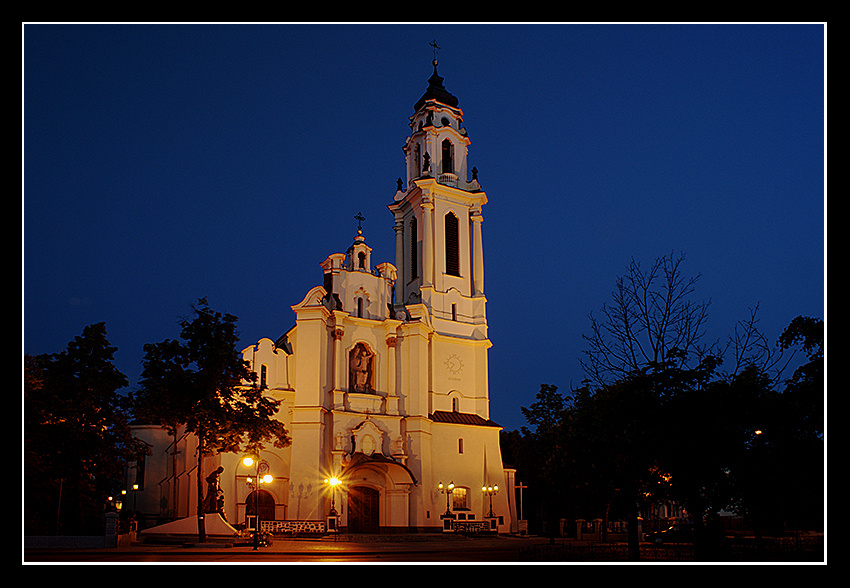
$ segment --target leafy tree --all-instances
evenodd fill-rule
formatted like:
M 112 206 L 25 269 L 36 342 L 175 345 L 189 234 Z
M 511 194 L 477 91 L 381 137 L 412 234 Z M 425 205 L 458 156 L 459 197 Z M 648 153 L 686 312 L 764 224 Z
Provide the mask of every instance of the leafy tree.
M 806 353 L 807 361 L 798 367 L 780 391 L 774 389 L 764 394 L 749 430 L 759 430 L 759 435 L 751 434 L 747 444 L 739 483 L 742 489 L 742 512 L 748 516 L 757 531 L 822 530 L 824 522 L 824 441 L 823 437 L 825 392 L 823 375 L 824 359 L 823 320 L 803 316 L 793 319 L 779 338 L 778 346 L 788 349 L 798 346 Z
M 217 453 L 247 451 L 258 452 L 268 440 L 278 447 L 285 447 L 291 442 L 284 425 L 274 417 L 281 402 L 266 396 L 256 384 L 257 377 L 236 351 L 237 337 L 235 316 L 213 311 L 203 297 L 193 309 L 193 318 L 180 321 L 181 341 L 168 340 L 145 346 L 144 370 L 136 398 L 137 415 L 160 425 L 173 433 L 181 425 L 198 439 L 197 472 L 197 490 L 199 541 L 204 542 L 206 538 L 203 515 L 204 472 L 203 467 L 204 458 Z
M 527 501 L 526 512 L 536 513 L 532 520 L 533 532 L 549 535 L 555 534 L 557 521 L 564 516 L 564 508 L 572 504 L 567 498 L 562 460 L 566 453 L 563 445 L 561 424 L 567 401 L 558 391 L 557 385 L 541 384 L 534 403 L 521 409 L 528 423 L 533 426 L 533 431 L 523 427 L 520 432 L 503 435 L 505 449 L 508 453 L 508 462 L 514 465 L 522 474 L 524 483 L 530 488 L 523 498 Z
M 562 419 L 567 402 L 563 396 L 557 392 L 558 387 L 550 384 L 542 384 L 536 396 L 537 400 L 527 408 L 521 406 L 521 411 L 529 424 L 535 427 L 534 433 L 539 437 L 545 437 L 554 434 L 558 425 Z
M 29 534 L 97 534 L 103 532 L 103 507 L 107 497 L 120 489 L 125 465 L 143 456 L 147 450 L 131 433 L 129 425 L 129 402 L 118 391 L 128 384 L 126 377 L 112 365 L 115 348 L 108 343 L 104 322 L 88 326 L 60 353 L 25 357 L 24 412 L 25 531 Z
M 824 424 L 824 402 L 825 398 L 824 377 L 824 325 L 822 320 L 809 317 L 799 316 L 792 320 L 779 339 L 779 346 L 785 350 L 800 344 L 807 357 L 807 362 L 797 368 L 786 384 L 783 395 L 796 414 L 800 417 L 797 432 L 801 437 L 812 437 L 822 439 Z

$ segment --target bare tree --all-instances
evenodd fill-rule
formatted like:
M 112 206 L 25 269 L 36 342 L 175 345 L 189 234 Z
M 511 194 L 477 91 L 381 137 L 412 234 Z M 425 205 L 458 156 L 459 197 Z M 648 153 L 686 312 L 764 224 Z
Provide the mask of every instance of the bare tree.
M 771 386 L 775 386 L 781 382 L 785 369 L 790 365 L 796 354 L 796 349 L 787 355 L 783 346 L 777 345 L 771 345 L 768 339 L 758 328 L 758 305 L 750 311 L 750 317 L 737 323 L 721 355 L 732 355 L 730 366 L 723 374 L 724 379 L 732 380 L 746 368 L 753 367 L 769 378 Z
M 673 254 L 656 259 L 646 271 L 633 258 L 627 269 L 626 275 L 618 278 L 611 305 L 603 305 L 601 320 L 590 314 L 591 334 L 582 336 L 590 346 L 585 352 L 586 359 L 581 361 L 582 368 L 590 381 L 600 385 L 620 379 L 650 364 L 666 360 L 674 362 L 677 367 L 684 367 L 689 356 L 700 358 L 707 352 L 700 346 L 710 301 L 692 301 L 695 285 L 700 276 L 685 277 L 681 271 L 684 255 L 674 258 Z

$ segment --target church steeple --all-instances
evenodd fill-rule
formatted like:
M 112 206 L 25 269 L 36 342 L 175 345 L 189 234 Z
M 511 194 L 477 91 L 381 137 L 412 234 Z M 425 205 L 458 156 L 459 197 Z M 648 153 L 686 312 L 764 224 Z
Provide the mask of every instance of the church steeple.
M 470 142 L 463 124 L 463 112 L 458 106 L 459 100 L 445 88 L 442 77 L 437 73 L 437 59 L 432 62 L 434 70 L 428 81 L 429 85 L 425 92 L 414 105 L 414 114 L 408 119 L 412 133 L 404 148 L 407 162 L 407 184 L 419 177 L 435 177 L 442 183 L 466 189 L 475 189 L 476 185 L 467 181 L 467 149 Z
M 481 209 L 487 199 L 479 184 L 476 169 L 468 178 L 467 157 L 470 140 L 463 124 L 463 113 L 458 106 L 459 100 L 445 88 L 435 57 L 428 88 L 414 106 L 414 114 L 408 119 L 411 132 L 403 148 L 406 159 L 406 189 L 400 180 L 393 204 L 389 206 L 396 218 L 396 265 L 398 276 L 395 301 L 397 305 L 421 303 L 426 306 L 438 331 L 478 339 L 486 338 L 485 300 L 483 286 L 483 258 L 481 228 Z

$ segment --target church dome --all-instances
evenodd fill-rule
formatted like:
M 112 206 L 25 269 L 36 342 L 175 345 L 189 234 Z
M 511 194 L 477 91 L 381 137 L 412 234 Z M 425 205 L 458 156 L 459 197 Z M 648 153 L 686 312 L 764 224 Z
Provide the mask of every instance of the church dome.
M 437 60 L 433 60 L 434 71 L 433 75 L 429 78 L 429 86 L 425 93 L 417 102 L 414 106 L 414 111 L 417 112 L 426 101 L 433 99 L 441 103 L 451 107 L 457 107 L 459 102 L 457 98 L 446 90 L 443 84 L 443 78 L 438 75 L 437 70 Z

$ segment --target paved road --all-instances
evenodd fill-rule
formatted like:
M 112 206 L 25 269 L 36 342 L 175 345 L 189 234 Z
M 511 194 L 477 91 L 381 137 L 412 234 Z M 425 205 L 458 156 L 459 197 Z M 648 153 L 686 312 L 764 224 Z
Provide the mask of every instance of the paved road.
M 124 548 L 108 549 L 27 549 L 24 554 L 24 563 L 69 562 L 90 563 L 146 562 L 311 562 L 516 562 L 520 560 L 522 550 L 534 545 L 548 543 L 546 539 L 511 537 L 442 539 L 438 536 L 430 540 L 356 541 L 326 539 L 276 540 L 271 546 L 261 547 L 255 551 L 249 546 L 170 546 L 136 545 Z
M 344 536 L 339 538 L 303 539 L 276 539 L 272 545 L 255 550 L 249 545 L 139 545 L 110 549 L 58 549 L 44 548 L 24 550 L 23 563 L 187 563 L 195 562 L 224 563 L 260 562 L 265 563 L 345 563 L 361 562 L 384 563 L 471 563 L 630 562 L 626 544 L 582 542 L 560 539 L 552 541 L 546 538 L 501 536 L 473 537 L 432 535 L 428 536 L 414 535 L 410 536 Z M 644 543 L 641 547 L 640 563 L 694 562 L 694 546 L 689 544 L 656 546 Z M 777 552 L 754 553 L 756 561 L 822 561 L 822 550 L 820 554 Z M 729 559 L 723 558 L 717 561 L 750 561 L 746 552 Z

